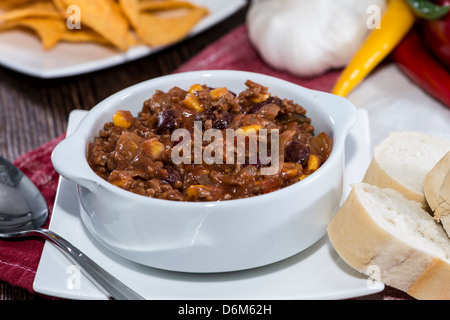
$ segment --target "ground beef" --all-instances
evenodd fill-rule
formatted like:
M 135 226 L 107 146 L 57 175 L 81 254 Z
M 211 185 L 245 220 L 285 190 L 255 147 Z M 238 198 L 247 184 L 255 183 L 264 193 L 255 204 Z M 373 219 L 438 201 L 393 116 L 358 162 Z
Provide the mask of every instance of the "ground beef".
M 114 114 L 112 121 L 108 121 L 89 145 L 87 157 L 90 166 L 100 177 L 121 188 L 144 196 L 177 201 L 216 201 L 243 198 L 264 194 L 296 183 L 316 171 L 328 158 L 332 148 L 332 141 L 324 132 L 314 136 L 314 128 L 306 114 L 306 109 L 293 101 L 272 95 L 268 88 L 249 80 L 245 82 L 247 89 L 237 94 L 225 88 L 211 88 L 206 85 L 197 84 L 185 89 L 175 87 L 167 92 L 157 90 L 151 98 L 144 102 L 142 110 L 137 116 L 132 116 L 129 111 L 121 110 Z M 211 157 L 224 160 L 211 163 L 204 160 L 195 162 L 195 148 L 190 148 L 191 163 L 174 163 L 173 154 L 174 150 L 181 147 L 183 139 L 173 139 L 172 134 L 178 129 L 184 129 L 190 136 L 189 146 L 193 147 L 196 124 L 200 124 L 200 129 L 204 132 L 211 129 L 221 133 L 220 137 L 201 141 L 200 150 L 203 155 L 209 148 L 213 150 Z M 260 154 L 251 154 L 249 133 L 258 133 L 265 128 L 269 134 L 265 136 L 257 135 L 257 143 L 266 143 L 268 157 L 279 160 L 277 170 L 270 175 L 262 174 L 262 169 L 270 167 L 272 162 L 263 161 Z M 232 161 L 228 163 L 225 156 L 227 152 L 224 142 L 230 128 L 244 135 L 244 143 L 239 151 L 236 142 L 232 141 L 231 149 Z M 272 156 L 271 130 L 276 130 L 279 134 L 279 153 L 277 159 Z M 222 142 L 223 149 L 212 149 L 212 144 Z

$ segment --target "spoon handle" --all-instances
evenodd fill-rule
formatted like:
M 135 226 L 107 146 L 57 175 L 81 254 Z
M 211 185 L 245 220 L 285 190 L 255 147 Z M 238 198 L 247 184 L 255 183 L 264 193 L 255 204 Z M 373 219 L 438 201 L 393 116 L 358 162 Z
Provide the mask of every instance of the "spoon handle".
M 106 271 L 78 249 L 62 237 L 49 230 L 41 228 L 35 231 L 37 235 L 43 236 L 61 249 L 76 263 L 81 267 L 88 279 L 94 283 L 109 299 L 118 300 L 144 300 L 144 298 L 139 295 Z

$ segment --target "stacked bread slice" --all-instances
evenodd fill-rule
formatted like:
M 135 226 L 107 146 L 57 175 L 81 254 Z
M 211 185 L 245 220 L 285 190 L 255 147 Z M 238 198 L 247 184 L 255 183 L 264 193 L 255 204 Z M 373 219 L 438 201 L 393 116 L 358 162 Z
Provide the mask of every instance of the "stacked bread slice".
M 337 252 L 351 267 L 372 277 L 374 270 L 379 270 L 379 281 L 406 292 L 417 299 L 450 299 L 450 240 L 439 221 L 432 216 L 433 207 L 444 207 L 441 195 L 437 196 L 436 205 L 430 206 L 424 189 L 432 189 L 425 184 L 425 180 L 436 181 L 430 174 L 450 150 L 450 142 L 418 132 L 397 132 L 392 134 L 375 148 L 374 155 L 363 182 L 352 186 L 352 190 L 347 199 L 328 226 L 329 237 Z M 440 180 L 432 184 L 434 190 L 444 189 Z M 434 195 L 436 191 L 428 191 Z
M 450 152 L 444 156 L 426 176 L 424 182 L 424 193 L 428 204 L 433 213 L 436 220 L 440 221 L 450 238 Z
M 435 137 L 419 132 L 393 132 L 379 145 L 375 148 L 373 159 L 368 169 L 364 178 L 364 182 L 384 188 L 393 188 L 403 194 L 407 199 L 418 201 L 426 209 L 428 206 L 424 193 L 424 180 L 426 176 L 450 149 L 450 141 Z

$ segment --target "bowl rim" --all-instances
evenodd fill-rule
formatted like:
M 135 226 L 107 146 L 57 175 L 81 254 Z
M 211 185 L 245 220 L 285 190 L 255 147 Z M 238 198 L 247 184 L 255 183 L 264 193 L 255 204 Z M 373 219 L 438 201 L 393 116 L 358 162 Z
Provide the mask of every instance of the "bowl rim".
M 283 193 L 293 193 L 305 188 L 334 168 L 340 157 L 344 152 L 346 136 L 356 121 L 356 109 L 350 101 L 344 98 L 320 91 L 309 89 L 288 81 L 272 76 L 252 72 L 233 70 L 202 70 L 177 73 L 151 79 L 132 85 L 113 94 L 100 102 L 91 109 L 71 135 L 59 143 L 53 151 L 51 159 L 55 170 L 61 175 L 85 188 L 92 189 L 102 188 L 118 196 L 127 198 L 134 202 L 144 202 L 148 205 L 159 205 L 182 210 L 221 206 L 226 207 L 240 206 L 245 204 L 249 205 L 264 201 L 278 200 L 283 197 Z M 179 201 L 155 198 L 137 194 L 113 185 L 96 174 L 89 165 L 86 158 L 87 145 L 89 141 L 89 134 L 83 132 L 85 128 L 91 128 L 103 109 L 108 109 L 114 101 L 126 98 L 150 86 L 155 88 L 155 83 L 165 80 L 176 79 L 180 77 L 217 77 L 221 75 L 244 75 L 249 79 L 256 77 L 273 82 L 277 82 L 303 91 L 301 95 L 307 94 L 312 96 L 329 98 L 346 105 L 347 123 L 341 125 L 341 131 L 337 130 L 335 121 L 329 113 L 320 108 L 322 112 L 328 115 L 332 123 L 333 143 L 332 151 L 326 162 L 315 172 L 303 180 L 286 187 L 264 194 L 244 198 L 219 201 L 203 201 L 199 202 L 189 201 Z M 83 169 L 88 169 L 89 185 L 84 185 L 78 181 L 74 181 L 74 175 L 70 173 L 64 165 L 62 159 L 66 159 L 64 149 L 72 145 L 82 147 L 83 153 L 82 157 L 84 160 Z M 269 84 L 262 84 L 268 87 Z

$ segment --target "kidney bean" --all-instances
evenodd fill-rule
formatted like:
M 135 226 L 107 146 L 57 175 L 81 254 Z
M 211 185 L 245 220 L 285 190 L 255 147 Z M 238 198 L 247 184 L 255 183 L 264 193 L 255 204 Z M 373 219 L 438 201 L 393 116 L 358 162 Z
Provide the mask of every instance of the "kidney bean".
M 264 106 L 268 104 L 274 104 L 278 106 L 279 107 L 281 107 L 282 103 L 282 101 L 280 98 L 276 97 L 269 97 L 268 99 L 262 102 L 257 103 L 250 107 L 249 113 L 255 114 Z
M 173 131 L 176 127 L 177 126 L 176 119 L 177 118 L 175 113 L 171 110 L 167 110 L 157 116 L 157 124 L 156 131 L 159 135 L 160 134 Z
M 234 118 L 232 114 L 228 113 L 226 113 L 222 115 L 217 119 L 213 122 L 213 128 L 221 130 L 226 129 L 227 129 L 230 124 L 232 123 L 233 119 Z
M 168 167 L 164 168 L 167 170 L 167 177 L 166 177 L 162 180 L 169 184 L 173 187 L 177 187 L 177 182 L 181 182 L 182 180 L 180 173 L 174 168 L 172 167 Z
M 307 146 L 301 142 L 297 140 L 293 140 L 286 146 L 285 151 L 285 156 L 289 161 L 299 163 L 303 165 L 305 165 L 307 162 L 310 154 L 309 150 Z

